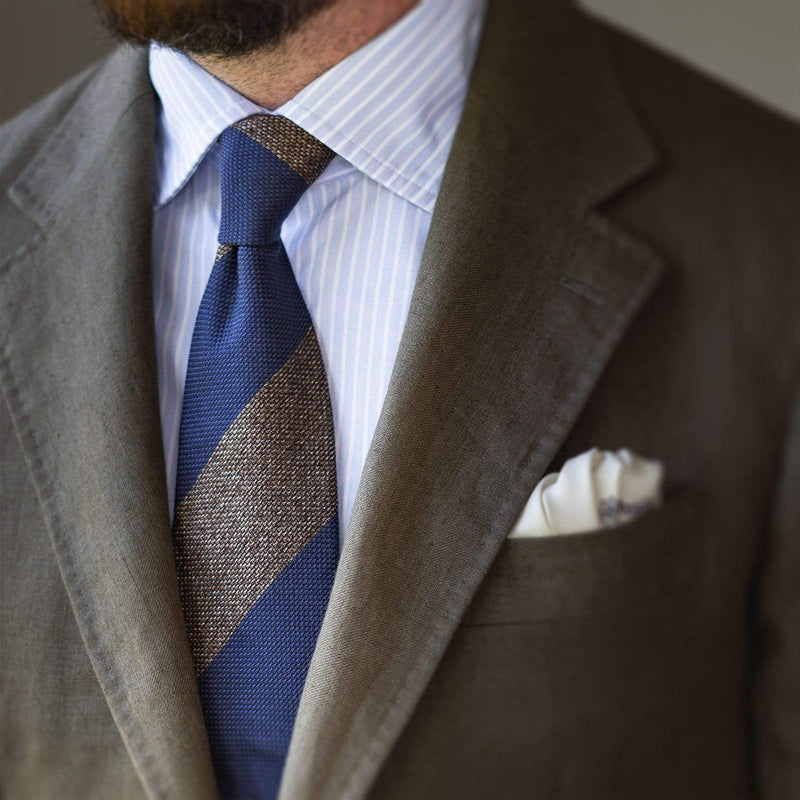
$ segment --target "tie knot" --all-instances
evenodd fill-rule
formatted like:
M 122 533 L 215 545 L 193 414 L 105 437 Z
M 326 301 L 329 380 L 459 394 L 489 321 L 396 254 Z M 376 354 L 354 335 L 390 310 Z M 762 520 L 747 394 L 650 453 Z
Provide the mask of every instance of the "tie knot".
M 334 155 L 330 149 L 285 117 L 260 114 L 243 119 L 225 130 L 220 139 L 220 165 L 222 205 L 219 240 L 223 244 L 262 246 L 277 240 L 283 222 L 304 192 L 324 170 Z

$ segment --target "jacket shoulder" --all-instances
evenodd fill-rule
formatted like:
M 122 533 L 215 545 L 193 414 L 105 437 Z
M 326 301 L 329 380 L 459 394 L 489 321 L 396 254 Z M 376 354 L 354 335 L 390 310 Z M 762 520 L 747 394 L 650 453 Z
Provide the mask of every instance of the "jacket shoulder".
M 768 364 L 787 382 L 796 380 L 800 341 L 796 302 L 800 294 L 800 273 L 797 268 L 800 251 L 796 218 L 800 192 L 800 126 L 790 118 L 772 110 L 652 46 L 600 22 L 611 53 L 619 85 L 661 158 L 655 170 L 612 200 L 607 209 L 623 226 L 658 246 L 672 265 L 673 285 L 708 290 L 702 301 L 703 313 L 726 315 L 729 333 L 747 344 L 739 348 L 741 361 L 749 347 L 761 370 Z
M 101 60 L 63 84 L 4 124 L 0 128 L 0 139 L 2 146 L 0 153 L 0 186 L 4 193 L 48 139 L 92 79 L 102 64 Z
M 772 177 L 787 190 L 790 185 L 788 167 L 796 164 L 800 150 L 800 126 L 788 116 L 772 110 L 657 47 L 643 42 L 605 23 L 598 23 L 608 43 L 621 86 L 645 127 L 657 143 L 678 162 L 695 155 L 716 153 L 717 157 L 706 160 L 708 168 L 734 168 L 741 163 L 753 172 L 764 171 L 764 177 Z

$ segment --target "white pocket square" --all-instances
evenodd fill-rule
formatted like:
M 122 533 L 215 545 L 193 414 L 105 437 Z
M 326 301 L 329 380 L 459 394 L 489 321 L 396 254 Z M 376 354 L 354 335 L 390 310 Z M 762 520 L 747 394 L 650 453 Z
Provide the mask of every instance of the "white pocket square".
M 614 452 L 592 449 L 566 461 L 560 472 L 546 475 L 537 485 L 509 537 L 528 537 L 585 532 L 623 524 L 661 505 L 661 494 L 664 468 L 661 462 L 640 457 L 625 448 Z

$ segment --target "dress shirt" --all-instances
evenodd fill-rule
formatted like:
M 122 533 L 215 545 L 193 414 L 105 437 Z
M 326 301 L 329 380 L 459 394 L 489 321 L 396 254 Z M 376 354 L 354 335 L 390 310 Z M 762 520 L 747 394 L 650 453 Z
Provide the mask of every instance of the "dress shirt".
M 336 152 L 333 161 L 301 199 L 282 226 L 281 237 L 316 330 L 328 378 L 334 422 L 341 536 L 345 535 L 365 460 L 386 394 L 442 175 L 463 106 L 482 21 L 484 0 L 424 0 L 382 34 L 316 79 L 276 111 L 299 125 Z M 195 318 L 214 261 L 220 215 L 217 138 L 227 126 L 253 113 L 268 113 L 179 53 L 153 45 L 150 51 L 150 78 L 161 103 L 157 128 L 156 191 L 153 242 L 153 288 L 160 406 L 170 508 L 172 514 L 183 389 Z

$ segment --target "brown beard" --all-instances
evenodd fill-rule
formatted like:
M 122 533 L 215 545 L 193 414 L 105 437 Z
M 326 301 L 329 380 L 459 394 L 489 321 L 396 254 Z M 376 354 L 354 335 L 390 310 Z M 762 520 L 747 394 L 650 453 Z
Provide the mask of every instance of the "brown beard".
M 317 11 L 332 4 L 336 0 L 94 0 L 104 25 L 117 38 L 137 44 L 146 44 L 152 41 L 184 52 L 225 58 L 243 56 L 258 50 L 273 48 Z

